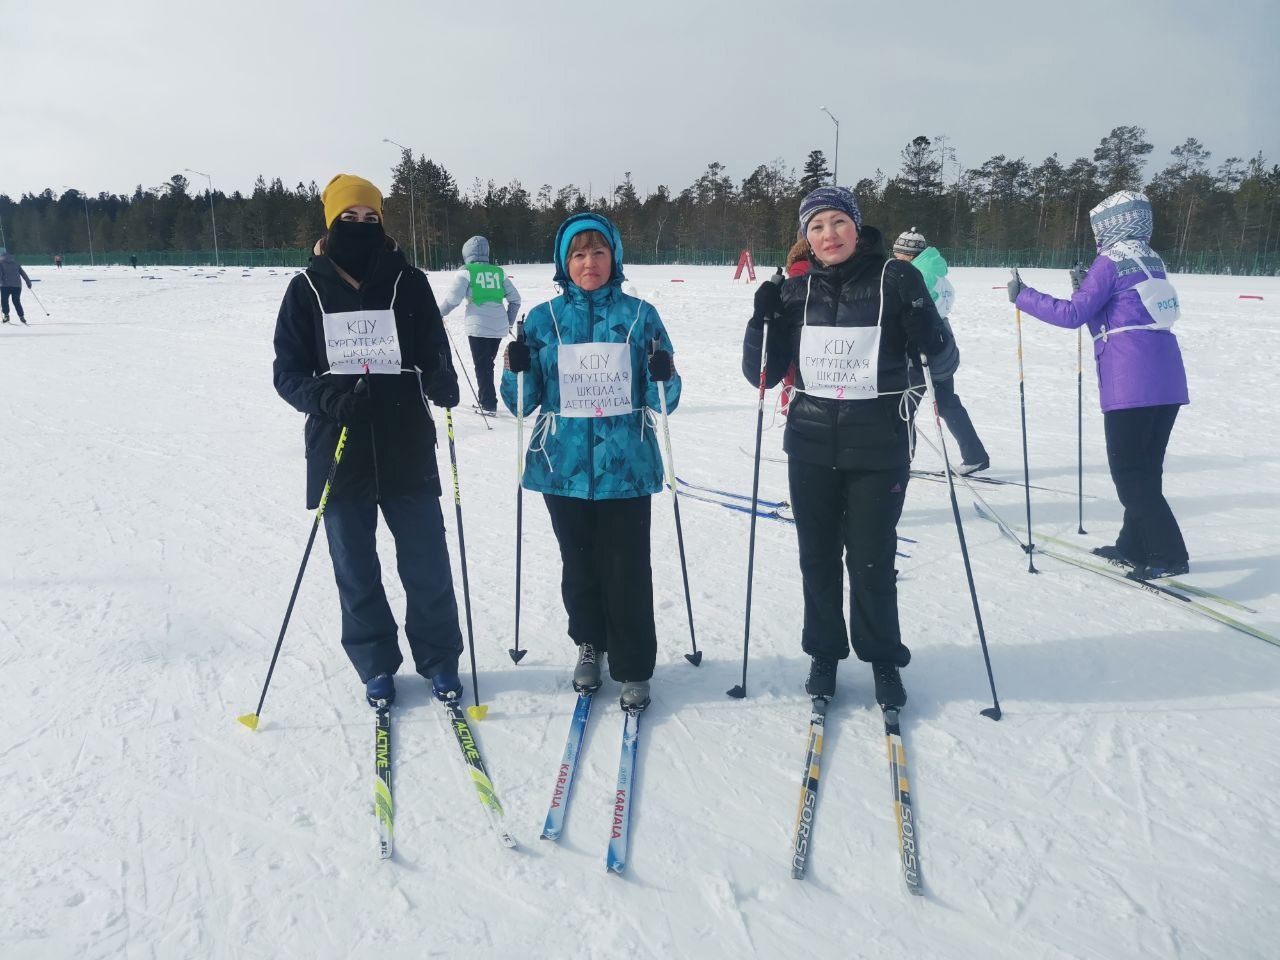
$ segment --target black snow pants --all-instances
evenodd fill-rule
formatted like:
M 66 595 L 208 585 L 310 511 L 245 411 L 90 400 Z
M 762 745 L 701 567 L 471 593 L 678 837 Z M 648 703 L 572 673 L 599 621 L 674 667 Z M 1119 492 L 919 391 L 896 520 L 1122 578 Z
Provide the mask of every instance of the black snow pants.
M 497 398 L 494 375 L 495 361 L 501 341 L 500 338 L 469 336 L 469 342 L 476 374 L 478 398 L 481 408 L 492 412 L 497 410 Z
M 962 464 L 979 464 L 990 459 L 976 431 L 968 414 L 955 390 L 953 377 L 934 382 L 936 396 L 941 418 L 958 444 Z
M 1116 543 L 1119 550 L 1134 563 L 1167 564 L 1187 562 L 1188 554 L 1179 526 L 1162 492 L 1163 461 L 1179 406 L 1171 404 L 1104 412 L 1104 428 L 1109 466 L 1119 499 L 1124 508 L 1123 524 Z
M 600 500 L 544 495 L 563 561 L 562 595 L 569 621 L 568 632 L 576 644 L 591 643 L 598 651 L 607 650 L 610 677 L 619 682 L 650 680 L 656 661 L 656 636 L 650 551 L 651 497 Z
M 12 298 L 14 308 L 19 319 L 24 319 L 24 311 L 21 302 L 21 286 L 6 286 L 0 288 L 0 312 L 7 317 L 10 311 L 10 299 Z
M 425 489 L 416 493 L 385 497 L 379 503 L 359 498 L 332 499 L 328 504 L 323 518 L 342 610 L 342 645 L 363 683 L 382 673 L 395 674 L 403 660 L 397 638 L 397 624 L 385 594 L 376 544 L 379 509 L 395 541 L 397 567 L 406 597 L 405 631 L 417 673 L 427 678 L 441 670 L 456 670 L 463 645 L 439 498 Z
M 886 661 L 906 667 L 911 653 L 901 642 L 897 605 L 895 558 L 896 526 L 902 511 L 909 474 L 908 464 L 886 471 L 842 470 L 789 459 L 790 496 L 796 522 L 804 600 L 803 649 L 805 654 L 846 659 L 851 645 L 858 659 L 868 662 Z M 846 629 L 844 577 L 845 568 L 849 576 L 850 626 Z

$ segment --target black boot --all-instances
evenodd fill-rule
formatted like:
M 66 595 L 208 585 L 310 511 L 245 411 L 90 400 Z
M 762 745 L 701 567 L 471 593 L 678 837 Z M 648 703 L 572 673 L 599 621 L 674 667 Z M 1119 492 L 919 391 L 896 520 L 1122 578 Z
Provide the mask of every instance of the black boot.
M 1134 565 L 1132 560 L 1122 552 L 1118 546 L 1114 545 L 1108 545 L 1097 547 L 1092 549 L 1091 553 L 1112 563 L 1130 567 Z
M 899 668 L 895 663 L 881 661 L 872 664 L 875 687 L 875 694 L 877 702 L 883 709 L 898 709 L 905 705 L 907 697 L 901 679 Z
M 601 685 L 601 667 L 594 646 L 588 643 L 581 643 L 579 647 L 578 661 L 574 671 L 572 684 L 575 690 L 580 693 L 594 693 Z
M 834 697 L 837 665 L 838 661 L 832 658 L 820 656 L 813 656 L 809 673 L 805 686 L 806 691 L 811 697 L 829 700 Z
M 1166 577 L 1185 575 L 1189 572 L 1189 565 L 1187 561 L 1166 561 L 1155 557 L 1144 564 L 1135 565 L 1128 575 L 1129 578 L 1137 580 L 1148 580 Z

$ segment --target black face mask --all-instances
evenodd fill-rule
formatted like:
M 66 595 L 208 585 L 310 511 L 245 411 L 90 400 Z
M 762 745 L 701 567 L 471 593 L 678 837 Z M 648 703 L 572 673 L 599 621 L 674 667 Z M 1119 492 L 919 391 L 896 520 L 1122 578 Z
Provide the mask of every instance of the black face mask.
M 336 220 L 330 228 L 326 242 L 325 254 L 343 270 L 358 281 L 363 281 L 371 260 L 376 251 L 382 249 L 386 238 L 384 227 L 380 222 L 361 222 Z

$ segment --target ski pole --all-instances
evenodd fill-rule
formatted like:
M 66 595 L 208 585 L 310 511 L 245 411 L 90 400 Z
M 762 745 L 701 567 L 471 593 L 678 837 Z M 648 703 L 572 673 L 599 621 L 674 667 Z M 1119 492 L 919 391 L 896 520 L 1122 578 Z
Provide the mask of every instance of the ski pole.
M 325 511 L 332 486 L 344 449 L 348 436 L 348 428 L 344 425 L 338 437 L 333 460 L 322 493 L 301 563 L 286 610 L 257 706 L 254 712 L 239 716 L 238 720 L 252 730 L 257 730 L 261 712 L 299 591 L 303 577 L 320 523 Z M 358 392 L 364 380 L 357 385 Z
M 516 524 L 514 644 L 508 651 L 513 663 L 518 664 L 528 651 L 520 649 L 520 623 L 522 580 L 522 519 L 524 456 L 524 392 L 523 388 L 524 372 L 516 373 L 517 391 L 517 436 L 516 459 L 517 499 Z M 516 328 L 516 342 L 525 343 L 524 320 L 523 314 Z
M 980 711 L 982 715 L 997 721 L 1001 719 L 1002 714 L 996 691 L 991 663 L 966 541 L 955 491 L 955 484 L 952 475 L 934 386 L 927 357 L 921 353 L 922 368 L 931 397 L 940 447 L 942 452 L 950 499 L 981 647 L 993 700 L 993 705 Z
M 672 494 L 679 553 L 692 649 L 685 657 L 692 665 L 699 666 L 702 660 L 702 654 L 697 648 L 691 599 L 679 504 L 679 499 L 669 427 L 668 407 L 665 394 L 665 383 L 658 383 L 658 388 L 668 469 L 667 482 Z M 659 341 L 655 338 L 652 348 L 657 349 Z
M 487 714 L 488 707 L 480 704 L 471 607 L 469 592 L 469 582 L 466 558 L 460 490 L 453 421 L 451 408 L 445 408 L 445 413 L 449 446 L 459 546 L 459 555 L 462 574 L 465 612 L 475 705 L 467 708 L 468 715 L 477 720 L 483 720 Z
M 481 407 L 476 389 L 470 377 L 465 363 L 447 325 L 445 325 L 445 330 L 455 355 L 457 356 L 459 363 L 473 396 L 477 408 Z M 488 422 L 489 418 L 484 416 L 485 423 L 488 430 L 493 430 L 492 425 Z
M 1083 415 L 1082 410 L 1082 372 L 1083 366 L 1082 355 L 1082 327 L 1077 327 L 1077 443 L 1078 465 L 1078 535 L 1085 535 L 1087 531 L 1083 527 L 1083 457 L 1082 434 Z M 1079 277 L 1082 263 L 1077 262 L 1075 271 L 1071 272 L 1073 292 L 1078 292 L 1080 284 Z
M 1032 535 L 1028 448 L 1025 407 L 1025 382 L 1023 364 L 1021 310 L 1015 306 L 1015 312 L 1017 336 L 1017 352 L 1021 417 L 1022 446 L 1024 465 L 1024 489 L 1026 501 L 1028 540 L 1026 550 L 1028 557 L 1028 573 L 1038 573 L 1034 565 L 1034 541 Z M 1013 272 L 1017 276 L 1016 267 Z
M 43 304 L 35 293 L 33 287 L 29 286 L 28 291 L 36 301 L 42 310 L 46 315 L 46 317 L 50 316 L 49 311 L 45 308 Z
M 758 409 L 754 461 L 748 560 L 743 652 L 742 682 L 726 692 L 729 696 L 740 699 L 745 698 L 749 645 L 753 579 L 754 552 L 758 512 L 759 486 L 767 364 L 767 352 L 766 348 L 768 328 L 766 323 L 762 328 L 761 351 L 761 362 L 758 392 Z

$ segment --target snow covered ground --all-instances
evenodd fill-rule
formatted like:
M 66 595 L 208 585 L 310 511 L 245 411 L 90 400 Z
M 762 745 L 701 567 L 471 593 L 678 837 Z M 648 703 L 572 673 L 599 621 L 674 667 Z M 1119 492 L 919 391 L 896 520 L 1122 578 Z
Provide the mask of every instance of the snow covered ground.
M 748 518 L 692 499 L 682 505 L 703 666 L 692 668 L 670 505 L 655 503 L 654 549 L 660 647 L 652 707 L 645 716 L 629 870 L 622 880 L 603 871 L 622 721 L 611 684 L 600 695 L 562 842 L 538 840 L 573 701 L 554 540 L 539 499 L 526 497 L 524 663 L 511 665 L 515 424 L 458 413 L 457 432 L 483 699 L 492 707 L 476 731 L 521 848 L 512 853 L 494 842 L 438 710 L 412 676 L 401 676 L 397 724 L 395 861 L 378 862 L 371 805 L 371 712 L 337 642 L 338 610 L 327 551 L 317 544 L 257 734 L 234 720 L 254 707 L 312 518 L 303 508 L 302 420 L 270 387 L 271 329 L 289 270 L 32 269 L 49 316 L 27 295 L 29 326 L 0 328 L 0 427 L 4 488 L 0 517 L 0 852 L 0 957 L 18 958 L 687 957 L 1139 958 L 1274 957 L 1280 868 L 1280 649 L 1043 557 L 1033 578 L 1023 554 L 961 504 L 1005 719 L 996 724 L 978 714 L 990 700 L 945 485 L 913 481 L 900 531 L 912 538 L 899 587 L 904 633 L 914 652 L 904 729 L 921 842 L 926 898 L 908 897 L 901 882 L 883 736 L 866 666 L 846 663 L 830 716 L 809 880 L 790 880 L 788 861 L 807 721 L 794 532 L 781 522 L 760 523 L 748 700 L 725 697 L 740 670 Z M 1179 277 L 1192 404 L 1178 420 L 1167 465 L 1167 491 L 1190 544 L 1194 582 L 1257 609 L 1250 622 L 1280 633 L 1280 423 L 1272 409 L 1280 341 L 1280 279 Z M 679 473 L 693 482 L 749 493 L 756 395 L 737 370 L 751 290 L 720 268 L 633 267 L 630 280 L 658 307 L 676 343 L 686 398 L 670 422 Z M 1075 335 L 1028 320 L 1023 326 L 1032 482 L 1068 492 L 1035 495 L 1036 527 L 1090 545 L 1112 541 L 1121 516 L 1107 475 L 1091 360 L 1085 359 L 1085 538 L 1075 536 Z M 1021 479 L 1015 328 L 1000 270 L 957 270 L 958 389 L 993 456 L 992 476 Z M 511 268 L 528 306 L 551 294 L 549 266 Z M 1021 488 L 981 488 L 1009 520 L 1023 522 Z M 762 496 L 786 499 L 785 466 L 764 463 Z M 1063 295 L 1066 271 L 1025 271 L 1028 282 Z M 389 548 L 383 560 L 393 607 L 402 601 Z M 765 449 L 780 451 L 781 428 L 772 428 Z M 916 466 L 941 465 L 925 447 Z

